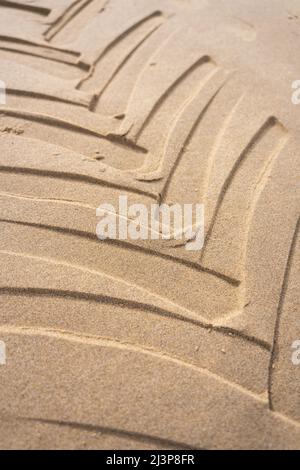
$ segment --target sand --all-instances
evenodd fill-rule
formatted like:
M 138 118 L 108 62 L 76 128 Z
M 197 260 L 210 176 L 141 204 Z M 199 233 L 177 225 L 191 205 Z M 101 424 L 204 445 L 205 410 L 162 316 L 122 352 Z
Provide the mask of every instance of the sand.
M 0 340 L 6 344 L 6 365 L 0 365 L 0 449 L 300 449 L 300 372 L 292 345 L 300 339 L 299 240 L 300 112 L 294 82 L 299 81 L 300 11 L 299 0 L 125 0 L 95 0 L 91 2 L 68 0 L 9 0 L 0 2 L 0 79 L 6 86 L 5 103 L 0 104 L 0 258 Z M 202 251 L 187 251 L 184 242 L 143 240 L 99 240 L 96 235 L 96 208 L 104 202 L 118 207 L 119 195 L 126 195 L 130 204 L 177 203 L 205 204 L 205 242 Z

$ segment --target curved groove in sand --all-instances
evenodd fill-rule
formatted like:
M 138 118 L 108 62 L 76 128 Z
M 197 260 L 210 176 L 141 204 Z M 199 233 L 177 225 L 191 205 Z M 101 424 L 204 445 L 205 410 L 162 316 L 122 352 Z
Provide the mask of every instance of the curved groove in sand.
M 65 427 L 69 428 L 93 433 L 110 435 L 122 438 L 127 438 L 140 443 L 149 444 L 153 444 L 163 447 L 161 448 L 170 447 L 179 450 L 190 450 L 194 449 L 186 443 L 171 440 L 158 437 L 151 435 L 128 431 L 117 428 L 113 428 L 104 426 L 93 425 L 88 423 L 82 423 L 67 421 L 47 420 L 49 419 L 22 417 L 21 416 L 16 418 L 28 422 L 33 422 L 61 427 Z M 200 451 L 205 449 L 196 449 Z
M 135 53 L 135 52 L 139 50 L 142 45 L 159 29 L 161 25 L 153 27 L 153 29 L 141 40 L 135 46 L 122 60 L 118 65 L 111 75 L 109 79 L 97 94 L 97 99 L 93 102 L 93 106 L 89 109 L 94 112 L 95 112 L 100 99 L 102 95 L 105 91 L 112 83 Z M 95 71 L 95 67 L 98 65 L 94 65 L 92 70 L 90 76 L 82 81 L 80 81 L 79 86 L 84 82 L 87 83 L 88 81 L 93 75 Z M 80 86 L 76 87 L 80 89 Z
M 192 324 L 206 330 L 212 330 L 226 336 L 235 337 L 255 345 L 267 351 L 270 351 L 270 345 L 267 343 L 256 338 L 240 332 L 231 328 L 220 327 L 211 323 L 203 322 L 190 316 L 186 316 L 162 309 L 149 304 L 145 304 L 125 299 L 74 291 L 69 291 L 33 288 L 20 288 L 6 287 L 2 286 L 0 289 L 0 295 L 15 295 L 15 296 L 60 298 L 113 305 L 117 305 L 121 308 L 129 308 L 135 310 L 140 310 L 184 322 Z
M 182 73 L 182 75 L 173 83 L 169 87 L 158 100 L 153 106 L 151 110 L 147 116 L 145 120 L 136 133 L 135 140 L 136 142 L 140 136 L 144 131 L 148 124 L 152 118 L 157 112 L 165 101 L 166 101 L 176 88 L 181 83 L 191 74 L 199 67 L 207 63 L 213 63 L 213 60 L 208 55 L 204 55 L 204 56 L 197 60 L 195 63 Z
M 147 196 L 152 199 L 157 200 L 156 194 L 132 187 L 115 183 L 104 179 L 96 178 L 85 175 L 73 173 L 59 172 L 47 170 L 43 170 L 31 168 L 21 167 L 0 166 L 0 172 L 13 174 L 36 175 L 43 177 L 62 179 L 68 181 L 75 181 L 79 182 L 122 190 L 126 191 L 130 193 L 142 195 Z
M 123 240 L 106 239 L 101 243 L 109 243 L 129 250 L 142 252 L 146 254 L 156 256 L 174 262 L 179 263 L 190 268 L 195 270 L 217 278 L 233 287 L 239 287 L 241 283 L 237 280 L 229 277 L 219 272 L 214 271 L 199 264 L 176 257 L 140 246 L 131 243 Z M 33 227 L 65 234 L 76 236 L 95 241 L 98 241 L 96 234 L 88 232 L 43 224 L 39 224 L 28 222 L 21 222 L 16 220 L 6 219 L 0 219 L 0 222 L 10 223 L 12 224 Z
M 189 143 L 193 136 L 193 135 L 201 121 L 210 108 L 216 98 L 222 89 L 225 84 L 223 83 L 217 90 L 210 99 L 201 112 L 195 121 L 190 131 L 182 145 L 180 151 L 175 160 L 169 172 L 164 185 L 161 193 L 161 197 L 162 201 L 164 201 L 174 174 L 181 160 L 183 153 L 184 149 Z M 167 146 L 172 148 L 170 143 L 172 136 L 169 140 Z M 173 131 L 174 135 L 177 130 L 175 125 Z
M 17 96 L 21 97 L 46 100 L 50 101 L 63 103 L 67 104 L 71 104 L 75 106 L 79 106 L 84 108 L 89 109 L 94 99 L 93 97 L 85 102 L 78 100 L 71 99 L 55 96 L 52 94 L 43 93 L 34 91 L 20 90 L 13 88 L 7 87 L 6 91 L 8 95 Z
M 60 15 L 57 18 L 49 27 L 44 34 L 46 40 L 51 41 L 54 37 L 57 34 L 81 12 L 94 0 L 76 0 L 75 2 L 71 3 L 69 7 Z
M 23 119 L 29 121 L 41 123 L 45 124 L 45 125 L 62 129 L 74 131 L 78 133 L 92 136 L 96 137 L 113 142 L 117 142 L 125 148 L 129 148 L 134 150 L 137 152 L 145 154 L 147 150 L 131 141 L 128 141 L 117 136 L 113 137 L 113 134 L 109 133 L 105 134 L 89 128 L 85 127 L 79 125 L 62 119 L 51 115 L 32 112 L 30 111 L 24 111 L 13 109 L 7 108 L 1 109 L 1 114 L 11 117 Z
M 296 225 L 291 244 L 286 265 L 282 286 L 278 307 L 274 331 L 274 336 L 269 366 L 268 387 L 268 391 L 269 409 L 274 412 L 273 395 L 272 397 L 273 378 L 274 368 L 278 357 L 279 351 L 278 343 L 279 339 L 280 327 L 281 321 L 281 317 L 284 305 L 286 293 L 288 288 L 289 278 L 295 253 L 296 246 L 300 228 L 300 218 L 299 218 Z
M 218 217 L 219 212 L 221 208 L 226 194 L 235 176 L 243 162 L 247 157 L 252 148 L 257 145 L 257 144 L 268 131 L 270 129 L 276 125 L 277 119 L 272 116 L 267 119 L 267 120 L 262 126 L 256 133 L 250 141 L 243 151 L 239 156 L 230 172 L 223 185 L 217 201 L 217 203 L 212 219 L 210 226 L 207 233 L 204 247 L 202 251 L 202 258 L 204 255 L 206 250 L 211 236 Z
M 97 276 L 112 283 L 116 283 L 120 286 L 128 287 L 135 290 L 141 297 L 146 296 L 151 296 L 152 303 L 150 304 L 142 303 L 123 298 L 112 298 L 108 296 L 107 299 L 112 299 L 112 304 L 115 299 L 116 303 L 121 302 L 127 302 L 135 308 L 141 307 L 145 310 L 150 310 L 153 306 L 153 311 L 164 312 L 170 316 L 173 315 L 177 315 L 185 319 L 193 320 L 202 324 L 206 323 L 205 319 L 200 316 L 196 312 L 190 311 L 166 298 L 158 295 L 150 291 L 140 287 L 136 284 L 124 281 L 123 279 L 112 276 L 97 270 L 90 269 L 84 266 L 67 262 L 57 259 L 38 256 L 25 253 L 14 252 L 5 250 L 0 250 L 0 254 L 8 255 L 8 256 L 35 261 L 40 261 L 44 263 L 73 269 L 80 271 L 84 274 L 88 274 Z M 170 307 L 170 311 L 162 309 L 158 304 L 163 302 Z M 181 315 L 171 310 L 174 308 L 178 312 L 179 308 L 182 312 Z M 105 302 L 106 296 L 102 296 Z M 81 290 L 78 294 L 82 294 Z
M 42 327 L 28 327 L 11 325 L 7 326 L 0 327 L 0 334 L 36 337 L 45 337 L 72 343 L 76 343 L 93 346 L 97 346 L 105 348 L 111 348 L 148 356 L 156 360 L 166 361 L 175 365 L 181 368 L 186 368 L 191 370 L 195 373 L 203 375 L 212 378 L 225 386 L 238 391 L 242 394 L 247 396 L 256 401 L 264 403 L 264 400 L 258 395 L 253 392 L 210 371 L 194 365 L 181 359 L 153 349 L 138 346 L 109 338 L 104 338 L 100 336 L 78 334 L 62 330 L 54 329 L 49 329 Z
M 43 16 L 48 16 L 51 12 L 52 11 L 48 8 L 42 7 L 41 6 L 28 3 L 24 3 L 22 4 L 17 2 L 5 0 L 0 0 L 0 7 L 3 6 L 7 8 L 11 8 L 17 10 L 30 12 Z
M 150 14 L 132 26 L 116 38 L 109 44 L 107 46 L 104 50 L 95 61 L 92 66 L 93 70 L 97 65 L 108 52 L 122 41 L 129 34 L 134 31 L 141 26 L 152 19 L 158 16 L 162 16 L 162 14 L 159 10 Z M 90 73 L 87 77 L 80 82 L 80 85 L 85 81 L 90 78 Z M 147 39 L 148 34 L 142 42 L 143 43 L 145 39 Z
M 80 54 L 79 52 L 73 51 L 69 49 L 65 49 L 64 47 L 54 46 L 51 45 L 44 41 L 39 41 L 23 39 L 23 38 L 14 37 L 3 35 L 0 34 L 0 40 L 2 40 L 17 44 L 31 46 L 39 48 L 42 48 L 55 51 L 59 53 L 64 53 L 79 58 Z

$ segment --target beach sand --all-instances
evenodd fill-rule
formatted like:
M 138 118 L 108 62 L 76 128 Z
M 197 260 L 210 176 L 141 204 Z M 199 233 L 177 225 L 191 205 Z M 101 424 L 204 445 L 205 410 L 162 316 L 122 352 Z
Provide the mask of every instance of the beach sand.
M 300 154 L 300 1 L 296 0 L 84 0 L 10 0 L 0 2 L 0 258 L 0 346 L 7 362 L 0 366 L 0 449 L 300 449 L 300 255 L 299 246 Z M 204 245 L 200 251 L 187 251 L 186 244 L 173 240 L 98 240 L 96 210 L 102 203 L 118 207 L 119 196 L 127 196 L 129 204 L 144 204 L 149 211 L 152 204 L 203 204 L 205 216 Z

